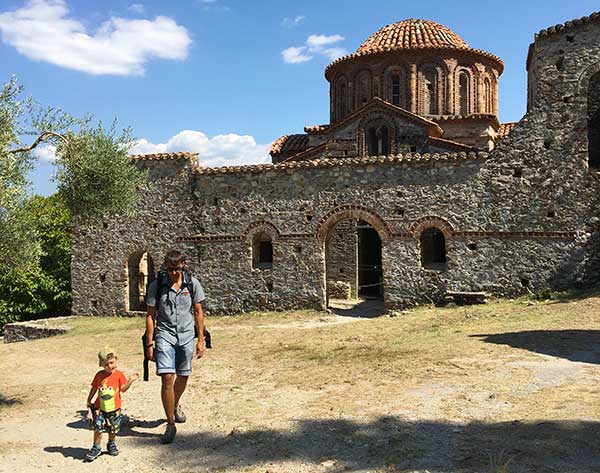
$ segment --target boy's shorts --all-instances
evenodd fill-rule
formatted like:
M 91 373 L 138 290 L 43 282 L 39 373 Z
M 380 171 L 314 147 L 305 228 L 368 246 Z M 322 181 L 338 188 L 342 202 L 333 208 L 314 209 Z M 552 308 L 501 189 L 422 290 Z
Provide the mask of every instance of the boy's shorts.
M 155 351 L 156 371 L 157 375 L 173 373 L 183 376 L 189 376 L 192 371 L 192 361 L 195 349 L 195 343 L 194 338 L 184 345 L 174 345 L 158 337 L 155 342 Z
M 117 434 L 120 428 L 122 417 L 121 409 L 110 412 L 105 412 L 98 410 L 93 410 L 94 414 L 93 420 L 94 428 L 97 432 L 106 433 L 112 433 Z

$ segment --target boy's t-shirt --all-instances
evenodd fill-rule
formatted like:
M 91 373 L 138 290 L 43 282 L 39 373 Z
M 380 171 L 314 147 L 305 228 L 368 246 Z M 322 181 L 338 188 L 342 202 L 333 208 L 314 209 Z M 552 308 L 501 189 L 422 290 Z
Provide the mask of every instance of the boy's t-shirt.
M 103 412 L 110 412 L 115 411 L 121 408 L 121 397 L 120 393 L 121 387 L 127 383 L 127 380 L 123 372 L 116 369 L 110 374 L 103 370 L 99 371 L 95 376 L 92 382 L 91 386 L 98 389 L 98 395 L 94 403 L 95 408 Z

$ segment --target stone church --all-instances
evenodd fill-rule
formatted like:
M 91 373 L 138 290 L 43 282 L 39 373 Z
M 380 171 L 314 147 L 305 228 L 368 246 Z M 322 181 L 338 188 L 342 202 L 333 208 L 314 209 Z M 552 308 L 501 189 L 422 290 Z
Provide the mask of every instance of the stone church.
M 498 123 L 498 83 L 504 67 L 500 57 L 471 47 L 453 31 L 433 21 L 409 19 L 386 26 L 368 38 L 354 53 L 336 60 L 324 70 L 330 86 L 330 119 L 328 124 L 305 126 L 304 133 L 281 136 L 271 147 L 272 164 L 212 168 L 202 166 L 202 157 L 187 152 L 134 156 L 135 163 L 149 172 L 151 189 L 133 218 L 115 217 L 73 229 L 73 314 L 123 314 L 143 310 L 146 287 L 168 248 L 182 248 L 207 291 L 206 309 L 211 313 L 300 308 L 326 308 L 332 298 L 380 298 L 389 309 L 442 300 L 451 291 L 515 295 L 548 288 L 557 289 L 596 283 L 599 275 L 600 187 L 600 12 L 537 32 L 527 54 L 528 94 L 526 115 L 517 123 Z

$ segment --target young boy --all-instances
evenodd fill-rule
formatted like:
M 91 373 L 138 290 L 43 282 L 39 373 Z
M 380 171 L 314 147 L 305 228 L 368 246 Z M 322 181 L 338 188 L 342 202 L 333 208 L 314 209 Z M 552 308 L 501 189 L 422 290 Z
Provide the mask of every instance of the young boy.
M 103 432 L 107 432 L 109 440 L 107 446 L 108 453 L 115 457 L 119 452 L 115 442 L 115 438 L 121 424 L 121 393 L 127 391 L 133 382 L 139 378 L 139 373 L 134 373 L 128 381 L 124 374 L 117 369 L 117 356 L 113 349 L 106 347 L 98 352 L 99 366 L 104 367 L 95 376 L 91 384 L 91 388 L 87 400 L 87 407 L 92 410 L 94 426 L 93 446 L 85 456 L 85 461 L 90 462 L 101 456 L 101 440 Z M 99 393 L 94 403 L 91 401 L 98 391 Z

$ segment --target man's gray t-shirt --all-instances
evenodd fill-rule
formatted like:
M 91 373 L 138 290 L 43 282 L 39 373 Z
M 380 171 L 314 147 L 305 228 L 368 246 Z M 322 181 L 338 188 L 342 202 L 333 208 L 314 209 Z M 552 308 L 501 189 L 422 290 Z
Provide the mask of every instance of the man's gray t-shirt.
M 183 345 L 194 339 L 194 319 L 192 309 L 194 304 L 202 302 L 205 298 L 204 292 L 200 283 L 193 275 L 190 280 L 193 287 L 193 302 L 188 286 L 183 283 L 177 291 L 171 286 L 170 279 L 165 283 L 161 284 L 160 305 L 156 316 L 155 329 L 155 338 L 160 338 L 174 345 Z M 149 307 L 156 307 L 157 303 L 156 298 L 157 282 L 156 280 L 149 283 L 146 302 Z M 184 274 L 185 281 L 189 282 L 188 276 Z

